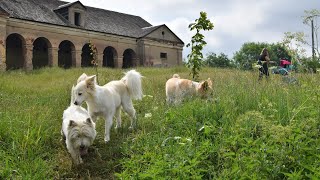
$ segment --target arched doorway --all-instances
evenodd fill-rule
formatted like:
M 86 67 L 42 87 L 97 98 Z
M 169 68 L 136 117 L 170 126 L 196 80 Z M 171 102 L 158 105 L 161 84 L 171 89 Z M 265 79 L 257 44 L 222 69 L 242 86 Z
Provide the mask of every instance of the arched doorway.
M 48 39 L 47 39 L 43 37 L 39 37 L 41 38 L 37 38 L 33 43 L 33 56 L 32 61 L 33 67 L 34 69 L 38 69 L 49 65 L 49 51 L 48 53 L 49 47 L 51 50 L 51 44 Z
M 73 52 L 75 51 L 75 47 L 73 43 L 67 40 L 63 40 L 59 45 L 58 56 L 58 66 L 64 68 L 71 68 L 74 64 L 75 66 L 75 62 L 72 61 L 76 58 L 73 56 L 75 56 Z
M 130 68 L 136 66 L 136 53 L 131 49 L 126 49 L 123 54 L 123 63 L 122 68 Z
M 24 67 L 25 59 L 24 55 L 25 43 L 25 39 L 19 34 L 11 34 L 7 37 L 6 42 L 6 70 L 10 70 L 19 69 Z
M 91 50 L 89 44 L 90 43 L 88 43 L 84 45 L 82 49 L 81 60 L 81 67 L 91 67 L 94 65 L 90 62 L 93 60 L 93 55 L 91 54 Z
M 103 54 L 104 54 L 103 57 L 103 67 L 110 67 L 114 68 L 115 67 L 115 63 L 117 59 L 117 53 L 115 49 L 116 48 L 114 48 L 110 46 L 106 48 L 105 47 Z

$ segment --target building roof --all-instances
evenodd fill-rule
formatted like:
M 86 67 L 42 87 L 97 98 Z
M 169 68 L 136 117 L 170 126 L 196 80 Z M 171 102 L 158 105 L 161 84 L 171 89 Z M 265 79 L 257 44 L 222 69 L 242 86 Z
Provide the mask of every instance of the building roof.
M 1 0 L 0 5 L 0 11 L 6 12 L 10 18 L 14 18 L 38 22 L 83 29 L 92 31 L 105 33 L 129 37 L 140 38 L 145 36 L 162 25 L 158 26 L 153 26 L 142 18 L 138 16 L 121 13 L 102 9 L 85 6 L 80 2 L 76 1 L 71 3 L 57 0 Z M 76 3 L 79 3 L 85 8 L 87 13 L 84 27 L 81 27 L 73 25 L 67 20 L 57 13 L 55 10 L 71 6 Z

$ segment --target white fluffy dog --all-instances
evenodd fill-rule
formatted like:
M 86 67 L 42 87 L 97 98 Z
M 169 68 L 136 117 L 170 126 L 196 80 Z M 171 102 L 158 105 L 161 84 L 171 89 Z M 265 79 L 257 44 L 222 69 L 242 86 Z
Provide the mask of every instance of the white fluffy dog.
M 105 137 L 104 139 L 107 143 L 110 139 L 110 131 L 113 121 L 113 117 L 115 117 L 117 121 L 116 128 L 121 127 L 121 106 L 127 114 L 131 117 L 131 124 L 130 128 L 133 128 L 136 122 L 136 112 L 134 108 L 132 103 L 132 99 L 142 99 L 142 90 L 141 79 L 142 77 L 140 73 L 134 70 L 130 70 L 132 71 L 128 71 L 122 79 L 117 81 L 112 81 L 103 86 L 99 86 L 96 82 L 96 76 L 87 76 L 86 74 L 82 74 L 78 79 L 78 83 L 75 88 L 75 98 L 74 105 L 81 105 L 85 101 L 88 107 L 88 112 L 95 123 L 98 116 L 102 116 L 105 120 Z
M 87 154 L 88 147 L 91 146 L 96 136 L 95 124 L 90 118 L 88 112 L 84 108 L 80 106 L 74 105 L 74 87 L 72 87 L 71 100 L 70 106 L 64 111 L 63 115 L 63 119 L 61 133 L 63 136 L 69 153 L 70 153 L 74 163 L 77 165 L 83 163 L 81 156 Z
M 166 88 L 165 86 L 166 94 L 166 100 L 168 104 L 179 104 L 184 98 L 189 97 L 195 96 L 199 96 L 202 98 L 207 98 L 210 92 L 212 92 L 212 82 L 209 77 L 207 80 L 206 80 L 199 82 L 192 81 L 187 79 L 181 79 L 179 75 L 178 74 L 174 74 L 172 78 L 169 79 L 166 83 Z

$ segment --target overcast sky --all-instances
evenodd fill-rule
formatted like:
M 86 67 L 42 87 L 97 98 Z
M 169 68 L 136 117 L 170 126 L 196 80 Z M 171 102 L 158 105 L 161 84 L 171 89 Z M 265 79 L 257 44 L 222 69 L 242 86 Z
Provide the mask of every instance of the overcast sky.
M 235 52 L 239 50 L 243 43 L 248 42 L 279 42 L 283 37 L 285 32 L 295 32 L 302 31 L 309 35 L 309 39 L 311 39 L 311 28 L 301 22 L 304 14 L 304 10 L 316 9 L 320 10 L 320 0 L 133 0 L 80 0 L 84 5 L 94 7 L 140 16 L 153 25 L 158 25 L 165 24 L 186 44 L 190 42 L 191 36 L 195 33 L 189 32 L 188 25 L 200 16 L 200 11 L 204 11 L 208 13 L 208 17 L 214 25 L 213 30 L 205 34 L 205 39 L 208 44 L 203 52 L 205 56 L 208 52 L 214 52 L 218 54 L 222 52 L 226 54 L 231 58 Z M 183 56 L 185 59 L 190 50 L 189 48 L 184 47 Z M 65 0 L 69 2 L 73 2 L 73 0 Z

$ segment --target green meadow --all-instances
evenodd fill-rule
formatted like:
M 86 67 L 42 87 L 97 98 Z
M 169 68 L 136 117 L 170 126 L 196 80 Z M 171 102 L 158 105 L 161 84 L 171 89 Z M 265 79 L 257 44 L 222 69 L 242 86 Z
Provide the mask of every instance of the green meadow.
M 141 101 L 134 101 L 134 106 L 137 112 L 138 124 L 136 130 L 129 130 L 129 117 L 122 112 L 123 124 L 122 128 L 116 130 L 112 128 L 111 141 L 105 144 L 103 139 L 104 133 L 104 119 L 97 120 L 97 137 L 84 160 L 84 164 L 77 167 L 73 165 L 60 134 L 63 111 L 70 105 L 70 91 L 72 86 L 83 72 L 91 75 L 97 72 L 92 68 L 77 68 L 66 70 L 58 68 L 46 68 L 30 72 L 12 71 L 0 73 L 0 179 L 64 179 L 68 178 L 85 179 L 320 179 L 320 74 L 293 74 L 299 83 L 289 84 L 281 76 L 272 74 L 269 80 L 258 81 L 258 72 L 224 69 L 204 68 L 200 73 L 200 79 L 213 79 L 213 95 L 207 100 L 196 98 L 189 99 L 179 106 L 168 106 L 165 102 L 165 82 L 176 72 L 183 78 L 190 78 L 188 69 L 181 67 L 175 68 L 136 68 L 143 76 L 143 89 L 145 96 Z M 123 75 L 124 70 L 116 69 L 98 68 L 98 80 L 101 85 L 113 80 L 119 80 Z

